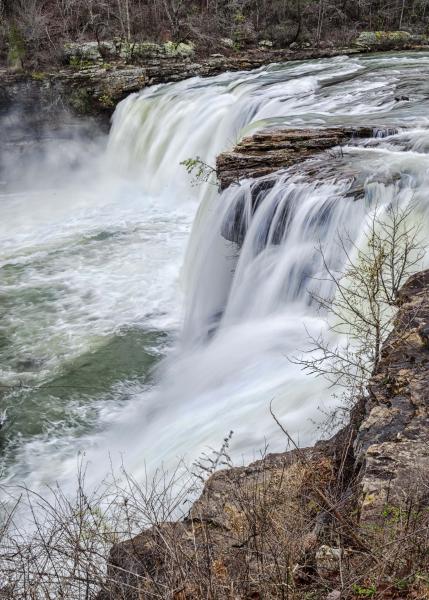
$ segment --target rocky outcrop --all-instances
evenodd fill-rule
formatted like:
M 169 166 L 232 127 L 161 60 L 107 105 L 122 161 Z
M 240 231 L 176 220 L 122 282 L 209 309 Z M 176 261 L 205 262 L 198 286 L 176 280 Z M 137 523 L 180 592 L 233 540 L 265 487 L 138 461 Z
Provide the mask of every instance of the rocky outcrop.
M 98 111 L 112 111 L 117 103 L 130 93 L 139 91 L 145 87 L 161 83 L 180 81 L 195 76 L 206 77 L 228 71 L 250 70 L 272 62 L 278 62 L 325 57 L 346 53 L 346 51 L 329 49 L 322 50 L 312 49 L 295 52 L 288 50 L 255 49 L 244 52 L 239 52 L 229 55 L 217 54 L 202 60 L 197 60 L 192 54 L 187 56 L 160 56 L 157 52 L 138 60 L 136 64 L 129 64 L 125 62 L 103 63 L 72 70 L 62 70 L 50 76 L 76 93 L 77 90 L 85 91 L 85 102 L 81 105 L 85 112 Z M 352 53 L 360 52 L 360 49 L 353 49 Z
M 310 556 L 325 537 L 330 518 L 321 498 L 334 485 L 335 473 L 341 460 L 337 453 L 338 445 L 334 442 L 317 444 L 316 448 L 269 456 L 248 466 L 217 472 L 209 479 L 200 498 L 195 502 L 186 518 L 179 522 L 162 523 L 147 530 L 131 540 L 113 547 L 110 555 L 106 587 L 99 595 L 98 600 L 135 600 L 152 596 L 158 590 L 162 597 L 180 600 L 206 598 L 205 589 L 211 586 L 213 598 L 255 598 L 270 597 L 285 576 L 294 559 L 302 562 L 302 578 L 316 569 L 316 562 Z M 283 549 L 288 544 L 293 550 L 293 558 L 283 556 Z M 234 590 L 234 596 L 227 595 L 229 589 Z
M 369 386 L 370 395 L 365 407 L 365 417 L 360 427 L 356 442 L 356 459 L 361 469 L 361 520 L 367 523 L 379 518 L 387 507 L 393 507 L 397 510 L 405 509 L 405 505 L 412 498 L 416 506 L 420 504 L 429 505 L 429 286 L 429 271 L 425 271 L 411 277 L 402 289 L 399 296 L 400 307 L 393 331 L 385 343 L 381 362 Z
M 360 33 L 355 42 L 356 46 L 373 50 L 405 49 L 413 47 L 417 45 L 427 45 L 429 41 L 426 35 L 412 34 L 406 31 L 366 31 Z
M 374 129 L 370 127 L 350 128 L 344 128 L 316 129 L 280 129 L 264 130 L 242 140 L 232 151 L 221 154 L 217 160 L 217 173 L 222 190 L 241 179 L 261 177 L 300 162 L 316 154 L 348 142 L 355 138 L 365 138 L 373 136 Z
M 194 44 L 181 42 L 176 44 L 170 41 L 161 44 L 150 42 L 129 42 L 119 39 L 115 39 L 110 41 L 74 42 L 66 44 L 63 49 L 63 58 L 67 64 L 79 66 L 83 63 L 102 63 L 107 60 L 111 60 L 116 61 L 121 60 L 133 63 L 143 62 L 148 59 L 181 59 L 195 56 L 195 48 Z
M 278 181 L 278 171 L 295 165 L 300 174 L 314 178 L 315 173 L 318 178 L 331 178 L 337 175 L 336 167 L 338 163 L 332 154 L 326 161 L 323 153 L 332 148 L 351 143 L 358 139 L 372 137 L 375 133 L 379 134 L 380 130 L 372 127 L 346 128 L 338 128 L 325 129 L 282 129 L 264 130 L 242 140 L 232 151 L 221 154 L 217 161 L 217 175 L 221 188 L 226 188 L 231 185 L 239 183 L 243 179 L 251 180 L 249 188 L 241 188 L 237 190 L 235 202 L 231 204 L 224 218 L 221 228 L 221 234 L 227 240 L 241 246 L 254 213 Z M 282 242 L 291 204 L 284 203 L 276 214 L 276 226 L 270 232 L 270 243 L 277 244 Z M 363 191 L 363 182 L 354 171 L 344 166 L 341 171 L 343 179 L 349 181 L 349 191 L 346 193 L 356 199 Z M 281 203 L 280 194 L 275 202 Z M 337 158 L 341 157 L 340 151 Z
M 147 86 L 162 83 L 179 81 L 196 76 L 206 77 L 229 71 L 251 70 L 266 64 L 364 53 L 372 50 L 383 49 L 374 47 L 374 40 L 379 40 L 380 32 L 370 33 L 359 36 L 353 47 L 337 48 L 330 46 L 311 47 L 307 42 L 302 48 L 296 43 L 285 49 L 274 49 L 271 40 L 263 40 L 256 46 L 239 51 L 234 50 L 234 41 L 226 39 L 221 41 L 220 53 L 202 56 L 192 44 L 166 42 L 162 45 L 147 42 L 131 43 L 115 40 L 98 42 L 68 43 L 63 50 L 64 67 L 29 73 L 0 70 L 0 89 L 25 79 L 30 83 L 35 82 L 46 89 L 55 90 L 63 104 L 79 114 L 111 114 L 117 103 L 133 92 L 137 92 Z M 410 36 L 407 40 L 407 48 L 419 50 L 425 47 L 426 39 L 420 36 Z M 391 49 L 404 47 L 402 32 L 393 32 L 389 39 Z
M 170 51 L 163 46 L 162 52 L 157 48 L 150 50 L 148 43 L 141 45 L 139 56 L 133 56 L 128 61 L 120 56 L 111 60 L 108 52 L 102 59 L 97 42 L 85 44 L 71 45 L 65 52 L 69 66 L 44 72 L 22 73 L 13 73 L 0 70 L 0 88 L 7 88 L 25 80 L 28 84 L 56 94 L 62 104 L 78 114 L 91 115 L 98 114 L 111 115 L 117 103 L 133 92 L 137 92 L 148 86 L 161 83 L 180 81 L 195 76 L 206 77 L 228 71 L 251 70 L 270 63 L 319 58 L 365 52 L 365 49 L 353 48 L 354 49 L 311 48 L 294 51 L 289 49 L 279 50 L 264 46 L 241 52 L 235 52 L 229 49 L 223 54 L 215 54 L 203 59 L 196 58 L 193 53 L 180 47 Z M 137 52 L 130 48 L 129 52 Z

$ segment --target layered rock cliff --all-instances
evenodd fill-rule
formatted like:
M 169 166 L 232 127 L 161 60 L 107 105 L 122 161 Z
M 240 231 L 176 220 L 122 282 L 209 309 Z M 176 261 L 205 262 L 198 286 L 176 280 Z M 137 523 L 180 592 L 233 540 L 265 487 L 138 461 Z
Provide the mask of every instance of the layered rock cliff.
M 81 115 L 112 114 L 117 103 L 133 92 L 138 92 L 147 86 L 163 83 L 180 81 L 195 76 L 205 77 L 229 71 L 251 70 L 269 63 L 320 58 L 342 55 L 358 54 L 369 50 L 362 48 L 335 49 L 331 48 L 313 48 L 293 50 L 287 49 L 256 48 L 245 51 L 212 55 L 201 60 L 192 54 L 161 54 L 155 50 L 146 53 L 144 57 L 128 61 L 124 59 L 96 58 L 88 60 L 86 54 L 79 59 L 72 55 L 72 64 L 42 72 L 13 72 L 0 69 L 0 87 L 3 95 L 13 93 L 14 86 L 19 86 L 24 90 L 23 84 L 34 93 L 40 93 L 42 102 L 50 95 L 54 94 L 64 106 Z
M 379 518 L 385 505 L 402 506 L 412 498 L 416 505 L 421 504 L 429 510 L 429 313 L 429 271 L 424 271 L 411 277 L 401 290 L 399 298 L 400 306 L 394 329 L 384 344 L 382 361 L 369 385 L 369 396 L 365 404 L 365 414 L 357 435 L 355 452 L 357 464 L 361 473 L 361 520 L 370 521 Z
M 373 136 L 374 129 L 370 127 L 339 127 L 323 129 L 268 129 L 254 134 L 241 140 L 233 150 L 220 154 L 217 160 L 217 170 L 220 187 L 224 189 L 233 183 L 237 183 L 242 179 L 261 177 L 291 166 L 328 149 L 350 142 L 355 138 L 365 138 Z

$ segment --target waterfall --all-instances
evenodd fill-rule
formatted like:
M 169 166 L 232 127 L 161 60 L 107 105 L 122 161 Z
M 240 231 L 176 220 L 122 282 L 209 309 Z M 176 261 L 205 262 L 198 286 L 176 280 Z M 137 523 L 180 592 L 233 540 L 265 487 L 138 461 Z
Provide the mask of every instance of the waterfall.
M 395 56 L 346 57 L 269 66 L 249 73 L 232 73 L 149 88 L 126 99 L 116 110 L 104 153 L 88 156 L 82 141 L 82 164 L 71 166 L 62 186 L 52 185 L 52 162 L 40 165 L 35 156 L 33 173 L 38 173 L 38 187 L 0 194 L 4 218 L 0 225 L 0 292 L 6 309 L 0 331 L 0 351 L 3 363 L 2 381 L 13 389 L 0 400 L 10 406 L 11 426 L 4 430 L 4 464 L 7 482 L 25 481 L 32 488 L 58 479 L 70 483 L 75 472 L 77 451 L 85 452 L 90 464 L 88 473 L 96 482 L 108 467 L 108 453 L 116 466 L 122 459 L 135 478 L 163 463 L 169 467 L 183 456 L 191 461 L 209 446 L 216 447 L 230 430 L 234 430 L 231 449 L 235 458 L 249 458 L 269 441 L 270 450 L 282 450 L 286 443 L 268 412 L 271 399 L 277 413 L 300 444 L 312 444 L 319 435 L 317 428 L 336 401 L 326 382 L 308 377 L 288 358 L 306 347 L 308 332 L 317 336 L 327 325 L 311 300 L 311 291 L 328 295 L 333 292 L 324 275 L 319 246 L 332 269 L 341 269 L 344 258 L 338 250 L 338 233 L 358 245 L 364 238 L 367 216 L 375 204 L 414 199 L 417 219 L 427 223 L 428 152 L 429 144 L 426 83 L 429 66 L 429 54 L 403 54 Z M 258 128 L 276 126 L 293 127 L 372 126 L 385 134 L 345 147 L 340 157 L 324 156 L 307 168 L 287 169 L 257 181 L 243 181 L 219 194 L 215 185 L 192 186 L 181 161 L 198 156 L 212 165 L 217 154 Z M 395 88 L 406 90 L 410 103 L 395 103 Z
M 324 257 L 335 271 L 338 267 L 338 231 L 354 240 L 364 216 L 365 202 L 356 203 L 347 197 L 351 181 L 306 181 L 300 176 L 282 173 L 256 182 L 247 181 L 237 187 L 233 186 L 222 195 L 219 209 L 200 237 L 200 252 L 194 267 L 194 282 L 189 294 L 183 338 L 193 340 L 203 336 L 216 324 L 216 335 L 221 335 L 222 330 L 238 323 L 249 323 L 287 313 L 299 305 L 304 311 L 310 300 L 310 293 L 317 280 L 325 279 L 322 256 L 317 247 L 322 245 Z M 329 296 L 326 281 L 312 291 Z

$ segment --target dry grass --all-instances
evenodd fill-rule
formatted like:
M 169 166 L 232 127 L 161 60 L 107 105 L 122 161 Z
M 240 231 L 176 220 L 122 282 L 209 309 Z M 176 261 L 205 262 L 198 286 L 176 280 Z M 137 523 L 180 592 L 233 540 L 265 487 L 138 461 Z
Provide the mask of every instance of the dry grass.
M 160 472 L 140 485 L 125 474 L 91 494 L 85 491 L 84 470 L 80 470 L 76 495 L 71 500 L 58 488 L 52 489 L 46 499 L 25 490 L 3 526 L 0 547 L 0 598 L 11 600 L 51 600 L 62 599 L 135 600 L 155 598 L 180 600 L 273 599 L 293 600 L 326 598 L 331 590 L 340 590 L 343 599 L 371 598 L 380 599 L 412 598 L 422 600 L 429 597 L 429 540 L 428 473 L 414 475 L 401 505 L 385 505 L 377 519 L 358 525 L 358 489 L 350 473 L 339 486 L 338 477 L 342 464 L 341 449 L 328 444 L 311 450 L 264 457 L 249 467 L 231 468 L 211 474 L 202 495 L 190 511 L 189 499 L 195 495 L 198 479 L 182 466 L 170 476 Z M 25 504 L 32 524 L 18 527 L 21 503 Z M 356 539 L 365 541 L 366 550 L 356 544 Z M 135 538 L 136 529 L 147 528 Z

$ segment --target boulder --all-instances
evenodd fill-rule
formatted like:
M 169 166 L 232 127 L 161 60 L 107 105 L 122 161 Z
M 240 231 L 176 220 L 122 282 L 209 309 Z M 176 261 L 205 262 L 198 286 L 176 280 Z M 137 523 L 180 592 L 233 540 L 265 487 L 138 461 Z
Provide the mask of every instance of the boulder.
M 65 44 L 63 50 L 63 57 L 65 62 L 74 66 L 79 66 L 83 63 L 94 63 L 103 60 L 103 53 L 117 55 L 118 49 L 114 42 L 103 42 L 99 44 L 97 41 L 82 42 L 82 43 L 74 42 Z
M 409 33 L 405 31 L 379 31 L 371 32 L 365 31 L 360 33 L 360 34 L 355 41 L 355 45 L 359 47 L 363 47 L 371 49 L 382 49 L 405 48 L 412 46 L 414 44 L 420 44 L 424 42 L 423 36 L 413 36 Z
M 327 545 L 323 545 L 316 551 L 316 566 L 319 576 L 324 579 L 336 575 L 339 571 L 341 567 L 341 563 L 343 552 L 341 548 L 331 547 Z
M 221 38 L 220 40 L 220 44 L 226 48 L 230 48 L 230 49 L 234 48 L 234 41 L 230 38 Z
M 258 45 L 259 45 L 260 48 L 265 49 L 269 49 L 273 47 L 274 45 L 272 41 L 270 40 L 261 40 Z

